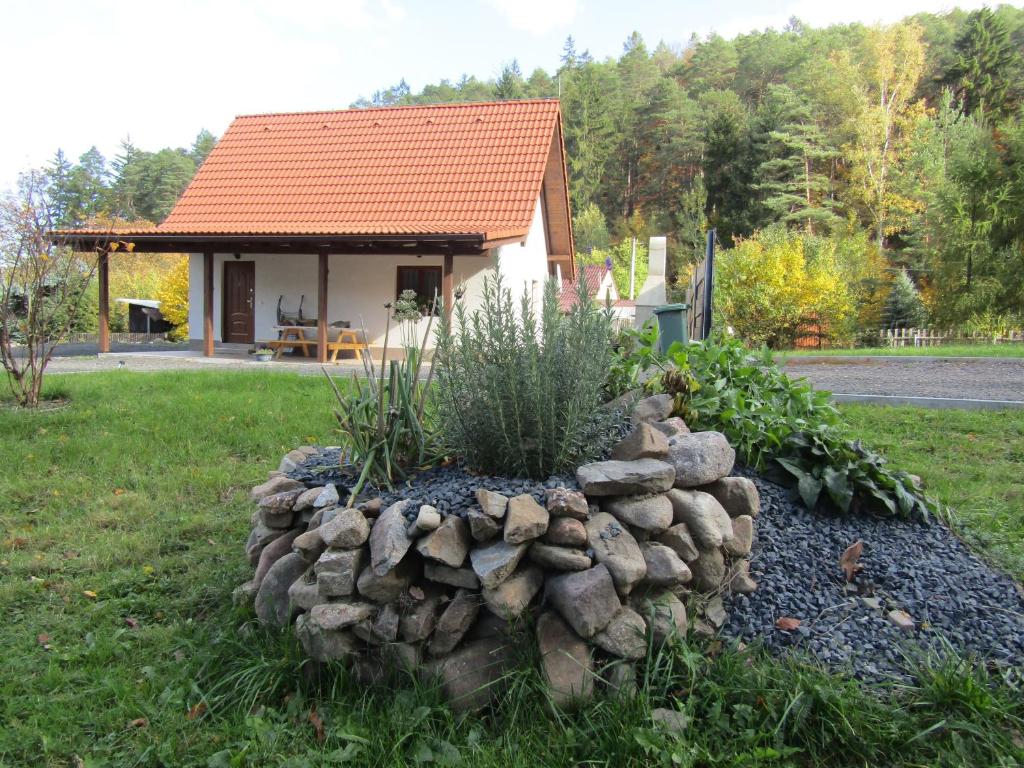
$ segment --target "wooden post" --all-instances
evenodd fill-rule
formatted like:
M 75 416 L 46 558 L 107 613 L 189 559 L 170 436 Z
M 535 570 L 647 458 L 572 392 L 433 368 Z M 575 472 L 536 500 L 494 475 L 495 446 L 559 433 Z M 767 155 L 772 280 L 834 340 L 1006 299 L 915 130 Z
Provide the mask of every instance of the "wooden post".
M 442 294 L 443 308 L 446 316 L 450 318 L 453 306 L 454 296 L 453 273 L 453 255 L 449 253 L 444 254 L 442 281 Z
M 110 353 L 109 325 L 109 252 L 105 249 L 98 254 L 98 353 Z
M 318 255 L 319 262 L 318 267 L 318 316 L 317 357 L 318 363 L 323 364 L 327 362 L 328 351 L 327 346 L 328 342 L 327 333 L 328 293 L 328 277 L 329 273 L 328 262 L 328 252 L 322 250 Z
M 203 354 L 207 357 L 214 357 L 214 349 L 213 311 L 214 291 L 214 255 L 210 250 L 203 253 L 203 301 L 204 305 L 203 324 Z

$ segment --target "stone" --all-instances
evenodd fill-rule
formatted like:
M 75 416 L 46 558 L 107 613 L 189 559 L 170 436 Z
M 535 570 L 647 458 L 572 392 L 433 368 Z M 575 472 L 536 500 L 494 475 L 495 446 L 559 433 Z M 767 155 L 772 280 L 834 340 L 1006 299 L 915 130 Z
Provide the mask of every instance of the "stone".
M 407 587 L 418 577 L 420 560 L 413 554 L 409 554 L 394 568 L 382 576 L 377 575 L 369 565 L 365 566 L 359 574 L 356 586 L 360 595 L 377 603 L 389 603 L 399 598 Z
M 485 606 L 480 609 L 477 620 L 466 637 L 469 640 L 492 639 L 509 639 L 514 633 L 513 624 L 497 616 Z
M 690 433 L 690 429 L 683 419 L 679 417 L 672 417 L 662 421 L 654 422 L 650 425 L 659 431 L 669 438 Z
M 749 561 L 744 559 L 736 561 L 732 564 L 726 577 L 730 591 L 739 594 L 749 594 L 757 590 L 757 582 L 750 576 L 749 569 Z
M 733 557 L 745 557 L 749 555 L 752 547 L 754 532 L 753 518 L 749 515 L 740 515 L 732 519 L 732 539 L 724 542 L 725 553 Z
M 669 439 L 669 453 L 667 461 L 675 468 L 675 486 L 681 488 L 690 488 L 707 484 L 726 476 L 731 472 L 735 463 L 735 452 L 723 434 L 713 431 L 707 431 L 674 436 Z
M 480 710 L 492 701 L 509 671 L 513 666 L 515 657 L 512 649 L 504 638 L 487 638 L 463 645 L 436 665 L 442 688 L 455 712 L 466 712 Z
M 559 707 L 567 707 L 592 697 L 593 691 L 594 670 L 591 649 L 566 623 L 557 613 L 548 611 L 541 614 L 537 621 L 537 641 L 541 658 L 541 669 L 552 701 Z
M 896 627 L 903 632 L 912 632 L 915 627 L 915 623 L 910 614 L 903 610 L 896 609 L 888 611 L 887 616 L 888 620 Z
M 316 562 L 326 549 L 326 545 L 316 529 L 302 533 L 293 540 L 291 545 L 292 551 L 300 554 L 307 563 L 311 563 Z
M 258 502 L 269 496 L 284 492 L 301 491 L 305 490 L 305 485 L 297 480 L 294 480 L 283 475 L 279 475 L 269 479 L 265 482 L 252 488 L 250 492 L 250 499 L 254 502 Z
M 232 592 L 232 604 L 238 606 L 252 606 L 254 602 L 258 589 L 254 580 L 249 580 L 235 588 Z
M 480 582 L 477 576 L 471 568 L 451 568 L 442 564 L 430 562 L 424 562 L 424 577 L 428 580 L 438 583 L 465 589 L 478 590 L 480 586 Z
M 338 630 L 348 628 L 360 622 L 373 617 L 377 611 L 377 607 L 369 603 L 361 602 L 336 602 L 334 603 L 324 603 L 314 606 L 309 612 L 310 620 L 317 626 L 325 630 Z
M 687 730 L 689 723 L 689 717 L 684 713 L 677 710 L 665 708 L 654 708 L 651 713 L 652 722 L 657 726 L 669 733 L 676 736 L 680 736 Z
M 434 629 L 440 605 L 440 593 L 432 590 L 424 590 L 424 596 L 422 600 L 417 600 L 401 614 L 399 622 L 399 635 L 407 642 L 418 642 L 426 640 Z
M 483 599 L 490 611 L 504 620 L 512 620 L 520 616 L 543 586 L 544 574 L 541 568 L 531 564 L 522 566 L 514 573 L 494 589 L 484 588 L 482 592 Z
M 340 501 L 340 497 L 336 486 L 332 483 L 328 483 L 321 491 L 313 502 L 313 507 L 317 509 L 338 505 Z
M 645 458 L 664 459 L 668 456 L 668 440 L 666 435 L 647 422 L 641 422 L 621 441 L 613 448 L 610 455 L 610 459 L 628 461 Z
M 293 504 L 301 493 L 298 489 L 274 494 L 263 497 L 258 504 L 260 518 L 264 525 L 273 528 L 290 528 L 294 519 Z
M 256 615 L 262 624 L 282 627 L 287 625 L 290 621 L 292 614 L 288 592 L 289 587 L 305 572 L 307 566 L 302 557 L 294 553 L 289 552 L 275 561 L 265 575 L 259 587 L 254 603 Z
M 323 490 L 323 487 L 315 487 L 302 492 L 295 501 L 293 509 L 297 512 L 313 508 L 313 504 Z
M 658 542 L 670 547 L 684 562 L 689 563 L 698 558 L 699 552 L 686 524 L 679 523 L 672 526 L 657 538 Z
M 688 626 L 685 606 L 676 595 L 669 591 L 631 595 L 631 605 L 645 620 L 650 628 L 654 647 L 660 647 L 671 637 L 675 635 L 681 638 L 685 638 Z
M 319 594 L 317 582 L 309 569 L 304 574 L 294 581 L 288 590 L 288 596 L 293 612 L 304 611 L 309 611 L 316 605 L 327 602 L 327 598 Z
M 547 531 L 542 538 L 545 543 L 564 546 L 583 546 L 586 542 L 586 529 L 581 521 L 570 517 L 554 517 L 550 522 Z
M 582 465 L 576 471 L 576 479 L 584 494 L 588 496 L 607 496 L 638 495 L 663 492 L 671 488 L 675 478 L 674 470 L 670 464 L 654 459 L 641 459 L 633 461 L 617 461 L 611 460 Z
M 409 674 L 414 674 L 419 671 L 422 661 L 422 648 L 418 645 L 400 642 L 386 644 L 381 651 L 382 661 L 391 668 Z
M 468 520 L 471 535 L 474 540 L 478 542 L 487 542 L 499 535 L 503 528 L 501 520 L 496 519 L 486 514 L 481 510 L 473 508 L 468 511 L 466 519 Z
M 741 515 L 757 516 L 760 509 L 759 493 L 754 482 L 748 478 L 742 477 L 723 477 L 710 484 L 700 486 L 698 490 L 708 493 L 715 497 L 730 516 L 735 518 Z
M 613 517 L 609 513 L 601 512 L 592 517 L 586 524 L 588 539 L 588 546 L 593 550 L 596 561 L 606 566 L 614 582 L 617 592 L 622 595 L 628 594 L 634 586 L 642 580 L 646 574 L 646 564 L 635 538 Z
M 608 653 L 624 659 L 640 659 L 646 655 L 647 647 L 646 635 L 647 631 L 646 623 L 641 615 L 628 606 L 623 606 L 614 616 L 604 629 L 594 635 L 592 641 L 599 647 Z
M 666 495 L 662 494 L 657 495 L 616 497 L 602 501 L 601 506 L 602 510 L 611 514 L 620 521 L 629 525 L 655 534 L 663 532 L 673 524 L 673 505 Z
M 435 507 L 428 505 L 421 505 L 415 519 L 410 525 L 408 529 L 408 534 L 414 538 L 418 537 L 435 530 L 441 525 L 441 515 Z
M 582 492 L 561 487 L 546 489 L 546 508 L 553 518 L 568 517 L 583 521 L 588 518 L 589 506 L 586 497 Z
M 372 638 L 381 643 L 390 643 L 395 641 L 398 635 L 400 620 L 400 615 L 395 603 L 390 603 L 381 607 L 371 626 Z
M 674 523 L 686 523 L 689 532 L 699 549 L 719 547 L 733 536 L 733 529 L 731 519 L 715 498 L 709 494 L 694 490 L 672 489 L 667 495 L 672 505 Z
M 455 568 L 460 567 L 465 560 L 471 543 L 470 531 L 466 522 L 461 518 L 455 515 L 449 515 L 439 527 L 418 541 L 417 550 L 422 556 L 430 560 Z
M 701 550 L 697 559 L 689 563 L 693 578 L 692 583 L 695 588 L 702 592 L 715 592 L 720 588 L 726 576 L 726 569 L 723 554 L 719 548 Z
M 324 522 L 316 530 L 326 545 L 335 548 L 350 549 L 362 546 L 368 539 L 370 535 L 370 527 L 363 513 L 354 508 L 345 508 L 337 511 L 336 515 L 328 522 Z
M 639 688 L 637 684 L 637 670 L 634 664 L 621 661 L 610 664 L 606 667 L 603 673 L 604 682 L 609 695 L 614 698 L 633 698 L 639 694 Z
M 707 601 L 703 609 L 704 616 L 711 625 L 716 628 L 720 628 L 728 621 L 728 615 L 725 609 L 723 601 L 721 597 L 717 595 Z
M 507 544 L 515 545 L 530 541 L 541 536 L 546 532 L 550 518 L 548 511 L 534 500 L 529 494 L 523 494 L 509 499 L 504 527 L 504 538 Z
M 466 590 L 459 590 L 454 597 L 448 604 L 439 618 L 429 645 L 429 653 L 433 656 L 440 656 L 448 654 L 458 645 L 471 627 L 477 616 L 481 606 L 480 595 L 472 593 Z
M 303 454 L 307 457 L 315 456 L 320 454 L 320 449 L 314 446 L 307 445 L 303 445 L 296 448 L 295 450 Z
M 484 489 L 477 489 L 475 496 L 481 512 L 490 517 L 496 520 L 502 520 L 505 516 L 509 499 L 505 496 L 496 492 Z
M 546 598 L 582 638 L 589 638 L 605 628 L 621 607 L 610 572 L 605 565 L 600 564 L 588 570 L 556 576 L 547 580 Z
M 350 632 L 325 630 L 317 625 L 306 613 L 297 617 L 295 627 L 295 633 L 307 655 L 317 662 L 323 663 L 345 659 L 355 653 L 357 648 L 356 640 Z
M 271 542 L 277 538 L 285 534 L 286 530 L 268 527 L 258 522 L 251 532 L 246 544 L 246 553 L 249 564 L 256 567 L 263 549 Z
M 375 497 L 375 498 L 363 501 L 357 504 L 357 508 L 368 517 L 377 517 L 380 513 L 383 506 L 383 499 L 379 497 Z
M 310 518 L 307 524 L 307 530 L 312 531 L 333 519 L 337 514 L 337 508 L 331 507 L 316 510 Z
M 292 544 L 302 531 L 296 529 L 286 532 L 262 549 L 253 580 L 258 589 L 270 568 L 282 557 L 291 552 Z
M 583 550 L 550 545 L 535 541 L 530 547 L 528 554 L 529 559 L 541 566 L 556 571 L 579 571 L 589 569 L 592 565 L 592 560 Z
M 634 405 L 631 414 L 633 423 L 662 421 L 670 417 L 675 400 L 671 394 L 663 393 L 639 399 Z
M 281 460 L 278 469 L 279 472 L 287 473 L 295 471 L 308 457 L 306 454 L 296 449 L 288 452 Z
M 647 567 L 645 582 L 654 586 L 669 587 L 690 582 L 692 578 L 691 571 L 687 566 L 672 549 L 663 544 L 652 542 L 644 542 L 639 545 Z
M 407 534 L 407 522 L 403 514 L 409 502 L 400 501 L 389 506 L 377 519 L 371 530 L 369 541 L 372 567 L 377 575 L 384 575 L 399 563 L 411 546 L 413 541 Z
M 470 559 L 473 570 L 479 579 L 482 586 L 487 589 L 494 589 L 503 581 L 510 576 L 528 549 L 527 544 L 511 545 L 503 540 L 499 540 L 494 543 L 483 547 L 474 548 L 470 553 Z
M 328 597 L 349 596 L 355 593 L 357 580 L 365 560 L 365 549 L 342 550 L 328 549 L 314 565 L 314 571 L 316 575 L 320 594 Z

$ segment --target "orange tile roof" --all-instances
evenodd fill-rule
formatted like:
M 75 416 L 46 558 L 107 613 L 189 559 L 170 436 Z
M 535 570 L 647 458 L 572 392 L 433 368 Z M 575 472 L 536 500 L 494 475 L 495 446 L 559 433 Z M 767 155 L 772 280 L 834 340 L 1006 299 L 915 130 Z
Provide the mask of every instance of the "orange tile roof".
M 559 307 L 562 312 L 569 312 L 578 300 L 579 283 L 581 279 L 585 287 L 586 295 L 595 299 L 602 283 L 609 270 L 605 264 L 587 264 L 577 269 L 576 280 L 571 280 L 565 277 L 562 282 L 562 287 L 559 299 Z
M 186 235 L 367 235 L 480 234 L 487 240 L 526 236 L 532 219 L 559 118 L 559 103 L 553 99 L 239 116 L 233 121 L 164 222 L 147 233 Z

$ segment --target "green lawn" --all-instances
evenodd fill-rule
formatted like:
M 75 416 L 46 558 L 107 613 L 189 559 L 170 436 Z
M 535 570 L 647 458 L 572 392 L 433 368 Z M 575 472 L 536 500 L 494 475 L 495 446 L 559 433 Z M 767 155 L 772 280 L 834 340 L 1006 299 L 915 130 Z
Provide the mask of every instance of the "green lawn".
M 432 691 L 407 685 L 376 693 L 354 684 L 343 671 L 321 677 L 301 672 L 302 655 L 288 635 L 261 630 L 246 611 L 231 607 L 230 590 L 250 575 L 242 552 L 251 509 L 244 496 L 283 452 L 303 442 L 331 441 L 330 395 L 323 381 L 287 374 L 211 373 L 109 373 L 51 377 L 48 388 L 70 398 L 65 408 L 33 414 L 0 407 L 0 766 L 402 766 L 414 764 L 482 766 L 607 766 L 1016 765 L 1024 760 L 1024 696 L 970 664 L 927 668 L 919 685 L 870 689 L 800 664 L 770 661 L 751 650 L 724 649 L 710 656 L 697 646 L 677 646 L 649 662 L 642 696 L 626 702 L 601 698 L 569 716 L 545 706 L 534 672 L 519 675 L 494 715 L 456 719 Z M 681 706 L 693 719 L 681 741 L 650 728 L 652 706 Z M 944 462 L 983 461 L 965 449 L 961 453 L 937 452 L 930 460 L 938 476 Z M 951 442 L 957 441 L 949 422 L 935 422 L 935 431 Z M 987 437 L 977 442 L 989 451 L 1000 443 Z M 991 541 L 991 552 L 1002 553 L 1005 542 Z M 322 741 L 313 724 L 323 722 Z
M 835 348 L 820 350 L 809 349 L 789 350 L 777 353 L 776 357 L 782 360 L 788 357 L 829 356 L 920 356 L 943 357 L 991 357 L 1024 358 L 1024 343 L 1007 343 L 1005 344 L 973 344 L 921 347 L 909 347 L 891 348 L 887 347 L 871 348 L 857 348 L 851 349 Z
M 880 451 L 893 463 L 922 477 L 929 493 L 951 507 L 953 525 L 967 541 L 985 553 L 986 558 L 1011 574 L 1019 581 L 1024 580 L 1024 408 L 1001 411 L 928 409 L 911 407 L 884 407 L 872 405 L 843 404 L 840 408 L 856 435 Z

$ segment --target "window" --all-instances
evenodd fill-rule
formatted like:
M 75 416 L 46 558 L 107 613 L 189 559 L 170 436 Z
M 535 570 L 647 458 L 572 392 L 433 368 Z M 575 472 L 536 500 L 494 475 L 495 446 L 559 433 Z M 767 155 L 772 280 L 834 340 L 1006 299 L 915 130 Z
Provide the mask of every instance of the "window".
M 440 298 L 442 287 L 442 268 L 438 266 L 398 266 L 397 271 L 397 280 L 396 299 L 404 290 L 413 290 L 417 296 L 417 303 L 422 311 L 426 314 L 436 297 Z

